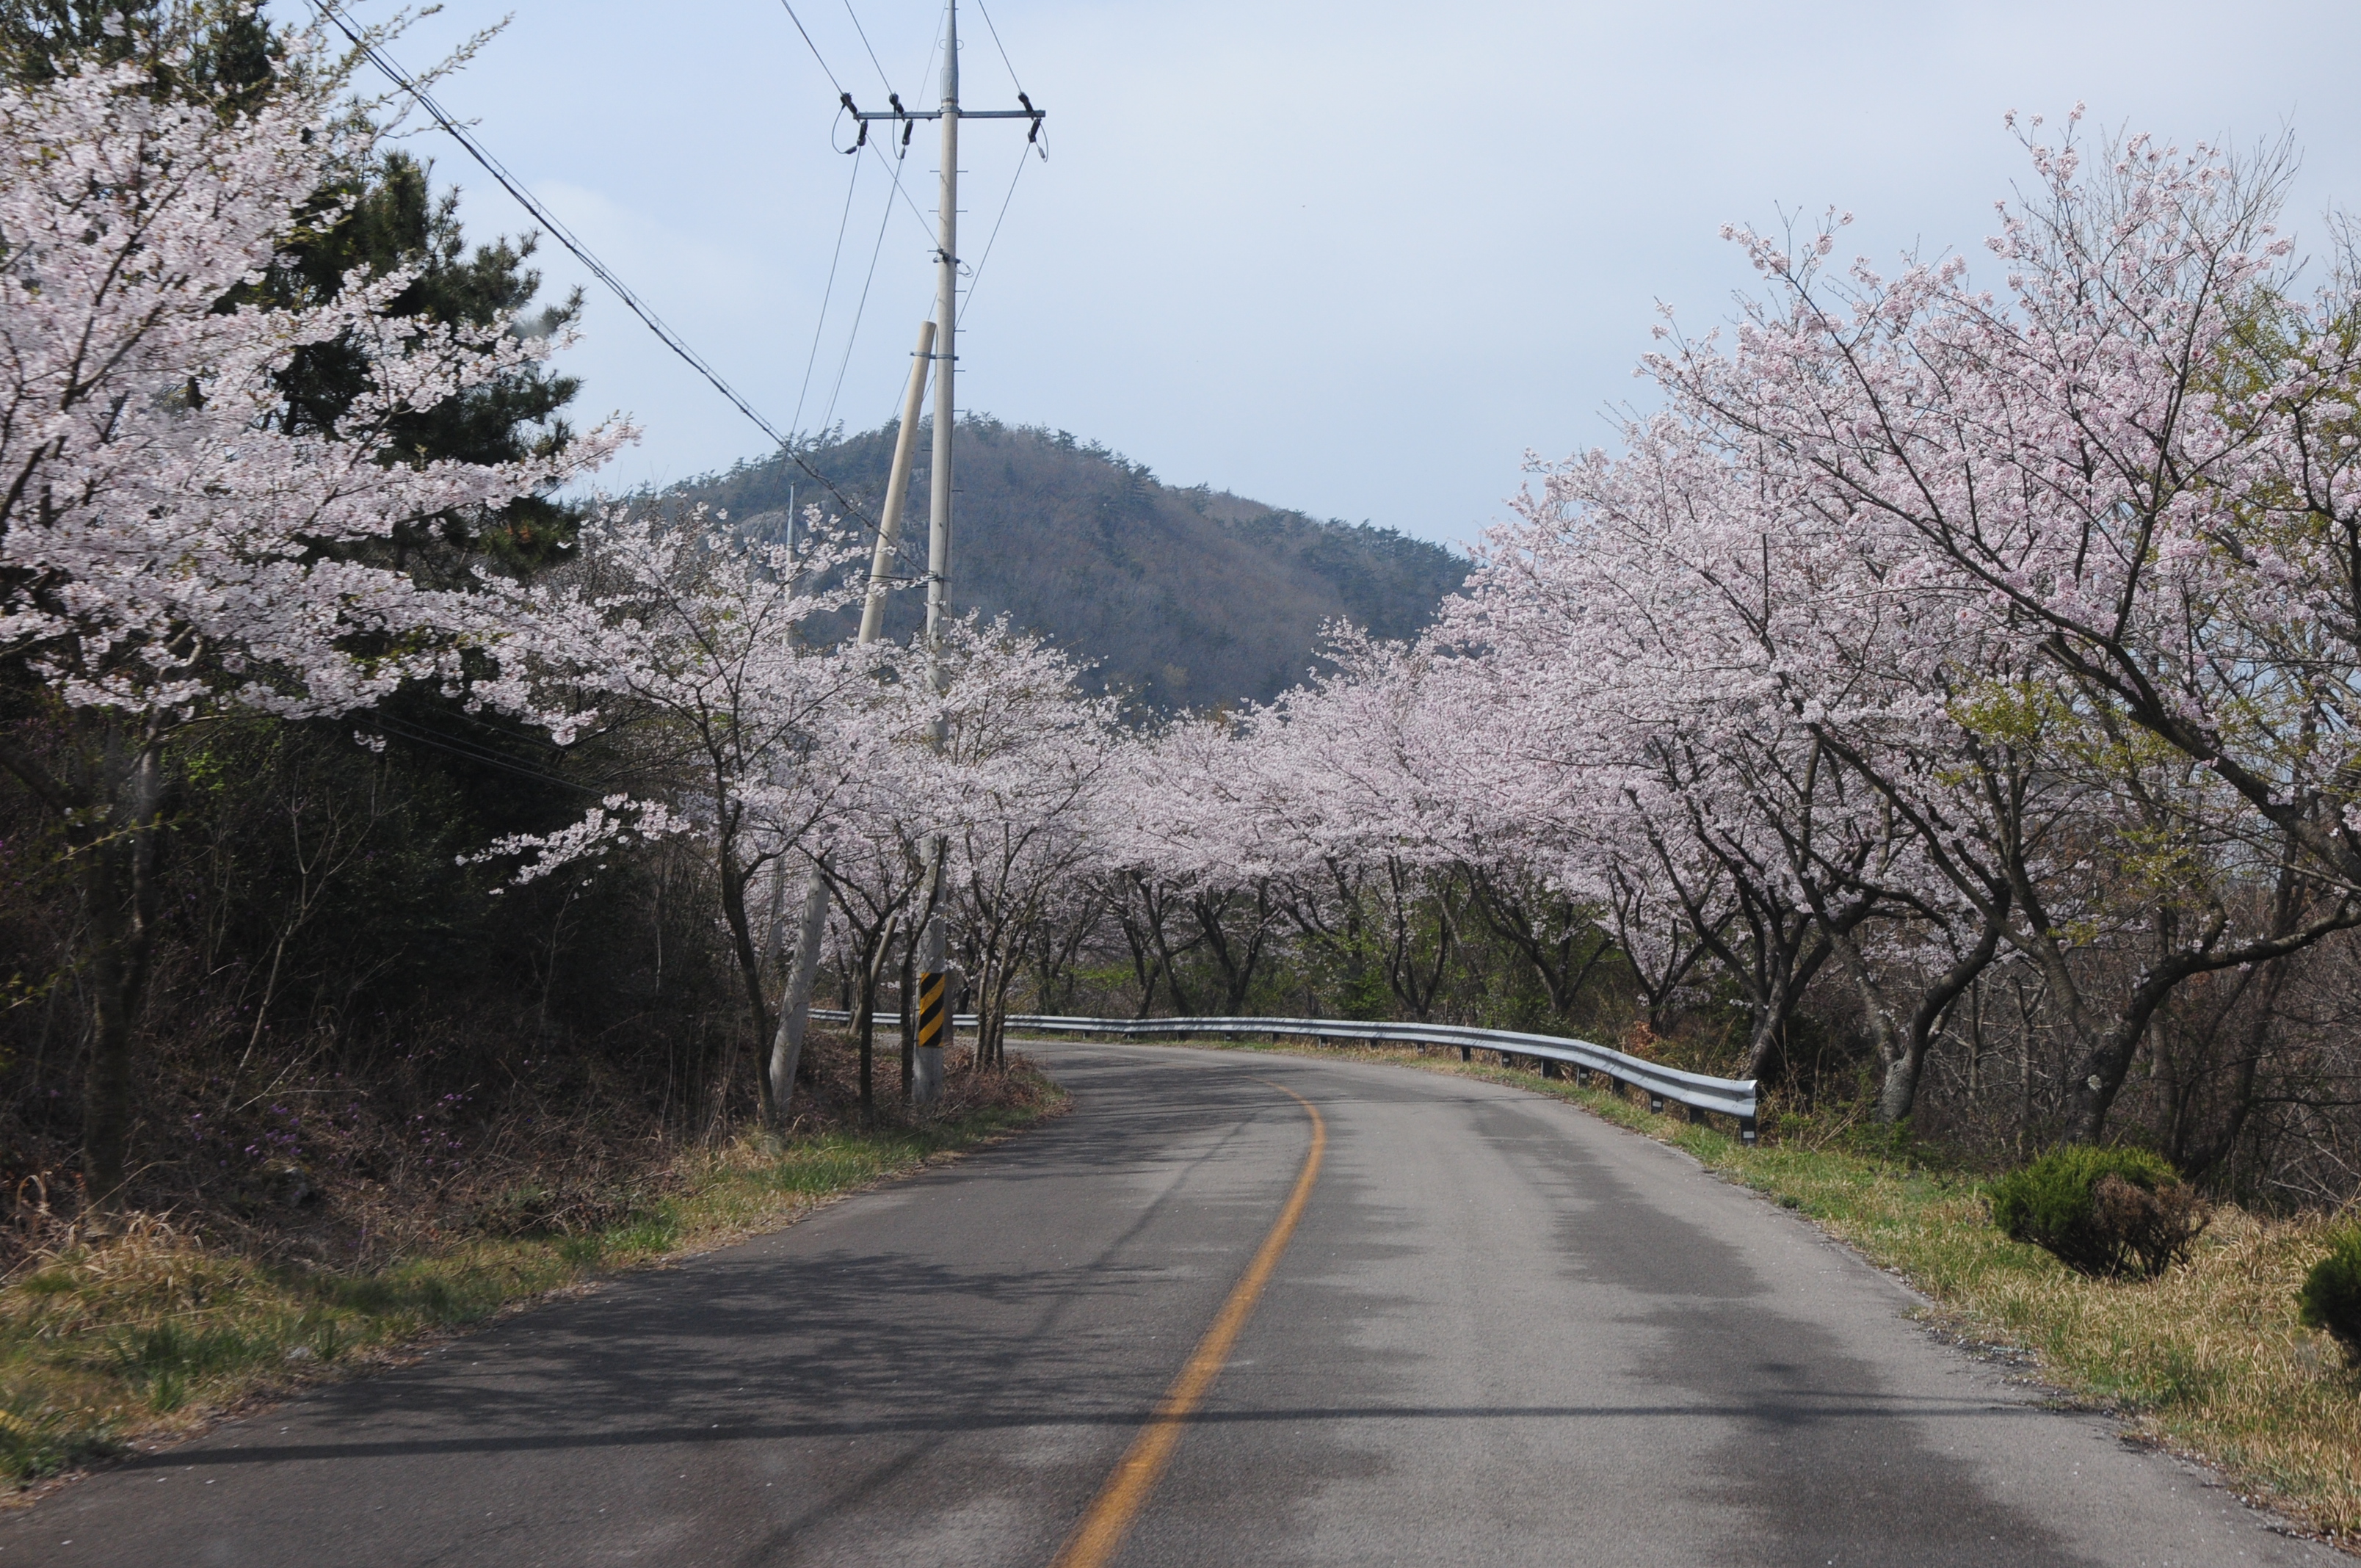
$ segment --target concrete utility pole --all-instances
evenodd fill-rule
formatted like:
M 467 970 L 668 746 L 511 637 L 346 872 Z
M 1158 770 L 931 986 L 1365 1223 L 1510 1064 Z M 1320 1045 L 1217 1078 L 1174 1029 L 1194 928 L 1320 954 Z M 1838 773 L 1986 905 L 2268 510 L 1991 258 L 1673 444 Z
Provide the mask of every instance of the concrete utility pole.
M 957 188 L 960 110 L 956 0 L 946 0 L 944 60 L 941 82 L 941 179 L 939 214 L 937 314 L 941 349 L 935 381 L 935 408 L 929 503 L 929 546 L 925 630 L 929 686 L 939 696 L 945 685 L 938 658 L 941 624 L 949 610 L 957 329 Z M 938 835 L 928 846 L 926 891 L 928 917 L 918 942 L 919 1001 L 911 1095 L 914 1105 L 930 1105 L 940 1098 L 946 1014 L 948 932 L 940 906 L 947 843 Z M 945 739 L 939 724 L 931 739 L 938 751 Z
M 961 109 L 956 0 L 946 0 L 943 69 L 939 109 L 931 113 L 900 110 L 852 113 L 864 128 L 869 121 L 941 120 L 941 161 L 937 261 L 935 408 L 929 503 L 929 543 L 925 634 L 929 681 L 938 693 L 943 688 L 938 658 L 939 639 L 950 609 L 958 309 L 957 191 L 960 122 L 965 118 L 1028 120 L 1028 144 L 1037 144 L 1044 115 L 1020 92 L 1021 109 L 966 112 Z M 947 1003 L 948 934 L 940 907 L 946 844 L 939 837 L 928 844 L 926 896 L 928 916 L 919 938 L 919 1008 L 912 1087 L 913 1103 L 928 1105 L 940 1097 Z
M 816 863 L 807 874 L 798 928 L 797 943 L 767 1068 L 774 1133 L 783 1133 L 808 1020 L 829 898 L 825 877 Z M 934 322 L 922 323 L 903 406 L 857 641 L 864 645 L 877 641 L 897 549 L 914 457 L 919 417 L 937 331 Z M 774 948 L 777 947 L 784 891 L 783 883 L 774 904 Z
M 937 330 L 934 321 L 922 322 L 903 407 L 858 639 L 862 645 L 874 642 L 879 638 L 913 464 L 917 427 Z

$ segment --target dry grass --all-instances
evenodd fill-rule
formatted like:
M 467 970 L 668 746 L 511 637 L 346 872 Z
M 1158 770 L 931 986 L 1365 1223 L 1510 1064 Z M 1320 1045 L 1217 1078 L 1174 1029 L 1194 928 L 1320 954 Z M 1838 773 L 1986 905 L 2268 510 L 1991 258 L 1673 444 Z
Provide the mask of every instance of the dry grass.
M 395 1255 L 333 1266 L 275 1244 L 144 1214 L 103 1242 L 60 1228 L 0 1285 L 0 1483 L 21 1500 L 26 1485 L 122 1451 L 132 1440 L 196 1430 L 224 1412 L 310 1382 L 396 1361 L 420 1337 L 466 1327 L 613 1270 L 664 1261 L 789 1223 L 832 1198 L 988 1143 L 1059 1109 L 1063 1093 L 1013 1055 L 1007 1074 L 952 1074 L 943 1113 L 923 1121 L 837 1119 L 798 1132 L 781 1151 L 752 1140 L 681 1150 L 661 1169 L 635 1168 L 613 1193 L 584 1189 L 563 1205 L 577 1218 L 512 1234 L 515 1213 L 547 1211 L 543 1197 L 500 1211 L 472 1233 L 430 1232 Z
M 1502 1082 L 1565 1098 L 1689 1152 L 1708 1168 L 1802 1213 L 1928 1296 L 1932 1325 L 1971 1344 L 2033 1357 L 2043 1379 L 2073 1401 L 2121 1414 L 2137 1437 L 2218 1465 L 2238 1490 L 2348 1549 L 2361 1541 L 2361 1375 L 2325 1334 L 2297 1324 L 2295 1297 L 2305 1274 L 2354 1214 L 2273 1219 L 2223 1206 L 2189 1260 L 2152 1282 L 2095 1280 L 2072 1273 L 2038 1248 L 2007 1240 L 1990 1222 L 1982 1179 L 1929 1166 L 1916 1150 L 1843 1147 L 1844 1136 L 1795 1123 L 1752 1149 L 1726 1131 L 1648 1113 L 1643 1105 L 1522 1070 L 1458 1061 L 1455 1051 L 1358 1047 L 1251 1047 L 1391 1063 Z

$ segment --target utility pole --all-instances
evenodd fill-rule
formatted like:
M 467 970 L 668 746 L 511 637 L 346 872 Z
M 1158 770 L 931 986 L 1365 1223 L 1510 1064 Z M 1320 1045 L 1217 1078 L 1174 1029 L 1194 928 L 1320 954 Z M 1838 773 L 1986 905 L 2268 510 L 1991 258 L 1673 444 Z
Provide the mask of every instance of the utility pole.
M 861 644 L 873 643 L 880 635 L 913 463 L 918 422 L 937 329 L 932 320 L 921 323 L 900 422 L 858 638 Z
M 844 97 L 864 137 L 871 121 L 901 121 L 906 142 L 916 120 L 934 118 L 941 121 L 941 159 L 937 258 L 935 400 L 929 504 L 929 541 L 925 631 L 928 681 L 939 695 L 944 687 L 939 654 L 941 628 L 950 612 L 959 260 L 957 247 L 959 126 L 962 118 L 1028 120 L 1028 144 L 1037 146 L 1044 115 L 1019 91 L 1020 110 L 963 111 L 960 105 L 959 53 L 955 0 L 946 0 L 940 104 L 934 113 L 903 110 L 862 112 Z M 947 843 L 938 835 L 928 846 L 926 904 L 928 917 L 919 940 L 919 1009 L 912 1088 L 913 1103 L 929 1105 L 940 1097 L 947 1008 L 948 934 L 940 905 Z M 939 748 L 944 738 L 939 727 L 932 739 Z
M 937 316 L 939 334 L 929 502 L 929 541 L 925 628 L 928 684 L 939 697 L 945 687 L 939 656 L 941 624 L 949 610 L 957 329 L 957 183 L 960 111 L 956 0 L 946 0 L 944 57 L 940 98 L 941 171 L 938 236 Z M 917 1038 L 913 1062 L 911 1100 L 915 1106 L 933 1105 L 941 1095 L 943 1050 L 948 1031 L 948 932 L 941 906 L 947 840 L 938 834 L 928 846 L 926 919 L 919 941 Z M 929 738 L 939 751 L 946 737 L 939 720 Z
M 827 879 L 817 861 L 807 872 L 794 963 L 788 978 L 766 1071 L 774 1134 L 783 1133 L 807 1024 L 829 904 Z M 921 323 L 904 403 L 857 641 L 863 645 L 877 641 L 896 553 L 915 451 L 917 426 L 936 334 L 934 322 Z M 774 895 L 774 950 L 785 946 L 780 930 L 785 881 Z

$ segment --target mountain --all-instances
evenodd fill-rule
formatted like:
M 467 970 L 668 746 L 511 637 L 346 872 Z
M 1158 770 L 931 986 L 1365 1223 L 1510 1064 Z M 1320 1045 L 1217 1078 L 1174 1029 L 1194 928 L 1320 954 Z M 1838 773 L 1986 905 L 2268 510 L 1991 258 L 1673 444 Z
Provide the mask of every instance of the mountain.
M 1002 614 L 1096 664 L 1098 679 L 1159 709 L 1204 708 L 1269 699 L 1310 673 L 1323 624 L 1345 618 L 1387 639 L 1413 635 L 1466 576 L 1467 563 L 1444 547 L 1385 529 L 1314 519 L 1202 486 L 1182 489 L 1159 482 L 1147 467 L 1062 431 L 1011 426 L 978 416 L 960 423 L 951 593 L 955 609 Z M 839 503 L 783 455 L 678 486 L 668 495 L 724 509 L 740 527 L 757 532 L 783 531 L 790 503 L 841 512 Z M 870 519 L 880 510 L 896 429 L 891 425 L 806 450 L 805 458 Z M 931 445 L 923 428 L 904 527 L 904 576 L 914 581 L 923 573 Z M 922 596 L 915 586 L 896 593 L 889 607 L 886 633 L 906 638 L 923 620 Z

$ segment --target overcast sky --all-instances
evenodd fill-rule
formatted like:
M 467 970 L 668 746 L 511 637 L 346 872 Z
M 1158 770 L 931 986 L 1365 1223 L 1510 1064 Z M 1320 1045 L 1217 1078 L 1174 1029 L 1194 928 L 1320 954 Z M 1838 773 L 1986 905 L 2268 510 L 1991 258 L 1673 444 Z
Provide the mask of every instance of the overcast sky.
M 1660 299 L 1693 328 L 1724 318 L 1751 275 L 1719 226 L 1839 206 L 1857 214 L 1848 248 L 1887 262 L 1907 247 L 1979 255 L 1993 210 L 2026 168 L 2001 116 L 2089 105 L 2092 119 L 2183 141 L 2296 135 L 2304 157 L 2290 226 L 2312 236 L 2332 202 L 2361 206 L 2361 8 L 2346 4 L 1620 4 L 997 0 L 991 16 L 1022 85 L 1049 114 L 1048 157 L 1022 173 L 962 326 L 960 406 L 1104 442 L 1180 485 L 1205 482 L 1279 505 L 1460 541 L 1501 515 L 1527 449 L 1555 457 L 1608 439 Z M 903 167 L 904 203 L 883 159 L 841 157 L 835 88 L 775 0 L 449 0 L 394 49 L 413 67 L 513 7 L 511 23 L 442 94 L 499 157 L 778 425 L 873 427 L 892 413 L 917 323 L 928 313 L 937 142 L 922 126 Z M 626 411 L 645 435 L 606 476 L 612 487 L 673 480 L 764 453 L 764 438 L 594 286 L 570 367 L 584 378 L 583 411 Z M 828 67 L 863 106 L 884 106 L 883 77 L 912 104 L 935 102 L 941 9 L 926 0 L 795 0 Z M 961 250 L 972 268 L 1009 195 L 1025 133 L 1005 122 L 965 127 Z M 963 105 L 1013 107 L 1016 86 L 980 11 L 961 5 Z M 416 141 L 462 189 L 472 232 L 518 231 L 523 214 L 438 134 Z M 553 246 L 544 269 L 561 289 L 581 275 Z

